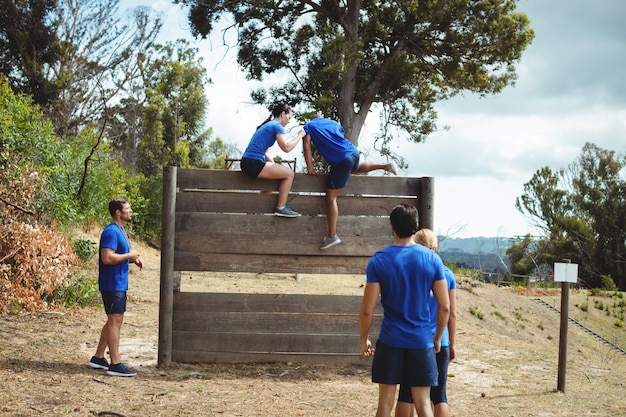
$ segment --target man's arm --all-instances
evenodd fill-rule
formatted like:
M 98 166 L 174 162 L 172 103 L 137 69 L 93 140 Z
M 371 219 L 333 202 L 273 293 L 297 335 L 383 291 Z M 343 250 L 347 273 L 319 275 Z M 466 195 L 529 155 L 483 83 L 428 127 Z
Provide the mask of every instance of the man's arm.
M 140 253 L 134 250 L 126 254 L 120 254 L 116 253 L 114 249 L 110 248 L 101 248 L 101 258 L 102 262 L 106 265 L 115 265 L 127 261 L 137 264 L 141 269 L 143 265 L 140 259 Z
M 303 139 L 303 148 L 304 156 L 307 168 L 307 175 L 317 175 L 312 163 L 312 158 L 311 139 L 310 135 L 306 135 Z M 303 128 L 301 132 L 304 132 Z
M 374 350 L 369 339 L 369 332 L 373 319 L 374 309 L 377 302 L 380 291 L 380 284 L 376 283 L 367 283 L 365 287 L 364 293 L 360 309 L 359 318 L 360 337 L 361 345 L 361 355 L 365 357 L 373 356 Z

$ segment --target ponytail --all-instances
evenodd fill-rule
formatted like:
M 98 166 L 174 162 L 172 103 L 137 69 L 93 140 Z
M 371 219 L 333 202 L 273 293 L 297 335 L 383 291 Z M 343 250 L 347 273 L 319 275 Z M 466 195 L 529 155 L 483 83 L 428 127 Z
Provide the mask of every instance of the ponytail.
M 266 123 L 270 121 L 272 118 L 272 114 L 271 114 L 256 128 L 257 130 Z
M 258 129 L 273 118 L 277 118 L 279 117 L 281 113 L 285 112 L 289 113 L 292 111 L 290 106 L 283 102 L 281 102 L 274 105 L 270 114 L 267 119 L 266 119 L 256 128 Z

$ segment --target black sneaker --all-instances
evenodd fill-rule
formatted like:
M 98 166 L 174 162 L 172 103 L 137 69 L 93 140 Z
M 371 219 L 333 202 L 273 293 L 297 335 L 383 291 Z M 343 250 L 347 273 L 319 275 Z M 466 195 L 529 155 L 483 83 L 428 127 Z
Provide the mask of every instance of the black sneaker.
M 96 369 L 101 369 L 108 370 L 109 368 L 109 364 L 106 358 L 99 358 L 95 356 L 92 356 L 88 364 L 91 368 Z
M 112 364 L 108 367 L 107 374 L 107 375 L 111 376 L 132 377 L 136 375 L 137 373 L 131 370 L 123 363 L 118 363 L 120 364 Z

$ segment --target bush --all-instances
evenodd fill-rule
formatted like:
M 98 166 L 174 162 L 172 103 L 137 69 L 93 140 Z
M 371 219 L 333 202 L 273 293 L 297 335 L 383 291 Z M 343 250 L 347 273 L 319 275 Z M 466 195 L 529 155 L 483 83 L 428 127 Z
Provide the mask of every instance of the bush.
M 98 304 L 102 300 L 98 297 L 99 293 L 97 280 L 83 275 L 80 275 L 75 277 L 71 277 L 65 284 L 55 289 L 46 299 L 47 303 L 59 304 L 68 307 L 85 307 Z

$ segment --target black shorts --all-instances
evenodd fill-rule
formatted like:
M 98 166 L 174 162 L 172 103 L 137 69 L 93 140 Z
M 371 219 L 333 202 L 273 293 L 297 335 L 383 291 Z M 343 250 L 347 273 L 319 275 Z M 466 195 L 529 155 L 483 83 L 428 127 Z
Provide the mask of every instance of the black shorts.
M 248 175 L 251 179 L 256 179 L 265 166 L 267 162 L 254 159 L 246 158 L 242 158 L 240 162 L 240 166 L 242 171 Z
M 350 175 L 358 171 L 360 160 L 360 154 L 356 152 L 338 164 L 331 167 L 327 180 L 327 189 L 342 189 L 347 185 Z
M 438 385 L 431 387 L 430 396 L 432 402 L 436 405 L 442 403 L 447 403 L 447 392 L 446 394 L 448 368 L 450 355 L 449 346 L 442 346 L 440 352 L 436 354 L 438 373 Z M 401 384 L 397 401 L 409 403 L 413 403 L 411 391 L 411 387 L 407 384 Z
M 437 365 L 434 348 L 420 349 L 414 349 L 398 348 L 390 346 L 378 340 L 376 346 L 372 367 L 372 382 L 386 384 L 406 384 L 409 386 L 435 386 L 437 383 Z
M 125 291 L 102 291 L 101 294 L 106 315 L 113 314 L 123 314 L 126 310 L 126 306 L 127 296 Z

